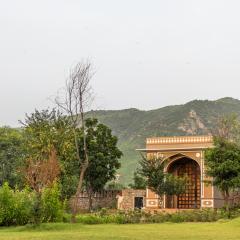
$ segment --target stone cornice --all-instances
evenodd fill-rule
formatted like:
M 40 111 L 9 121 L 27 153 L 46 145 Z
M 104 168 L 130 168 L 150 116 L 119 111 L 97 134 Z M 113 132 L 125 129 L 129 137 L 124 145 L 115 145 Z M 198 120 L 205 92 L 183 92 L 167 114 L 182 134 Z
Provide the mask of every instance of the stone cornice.
M 164 137 L 159 137 L 147 138 L 146 141 L 147 146 L 149 144 L 153 145 L 154 144 L 161 145 L 161 144 L 165 145 L 168 144 L 166 145 L 172 144 L 170 145 L 185 144 L 190 144 L 213 143 L 213 137 L 210 135 L 206 136 L 182 136 Z

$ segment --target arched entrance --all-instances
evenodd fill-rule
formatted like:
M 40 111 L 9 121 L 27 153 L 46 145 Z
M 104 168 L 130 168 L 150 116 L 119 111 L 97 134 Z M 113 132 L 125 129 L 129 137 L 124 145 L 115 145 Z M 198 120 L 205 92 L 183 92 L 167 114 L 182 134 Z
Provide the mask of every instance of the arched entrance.
M 166 207 L 169 208 L 190 209 L 195 209 L 200 208 L 201 190 L 201 177 L 200 168 L 197 162 L 189 158 L 185 157 L 184 157 L 172 162 L 168 167 L 167 172 L 168 172 L 175 175 L 176 176 L 183 177 L 187 177 L 187 181 L 186 186 L 185 193 L 181 194 L 177 196 L 166 196 Z

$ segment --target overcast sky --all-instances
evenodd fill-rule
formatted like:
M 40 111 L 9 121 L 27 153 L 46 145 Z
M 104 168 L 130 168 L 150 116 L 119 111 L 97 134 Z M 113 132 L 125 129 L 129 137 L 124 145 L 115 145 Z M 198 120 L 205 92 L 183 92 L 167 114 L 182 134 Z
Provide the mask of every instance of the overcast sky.
M 6 124 L 16 126 L 19 119 L 23 119 L 25 113 L 30 113 L 36 108 L 41 109 L 51 105 L 49 98 L 53 97 L 59 89 L 63 87 L 70 68 L 81 59 L 90 59 L 94 66 L 96 73 L 92 82 L 96 97 L 94 107 L 98 109 L 120 109 L 134 107 L 141 109 L 151 109 L 174 104 L 181 104 L 194 99 L 215 99 L 227 96 L 239 98 L 240 82 L 240 0 L 225 0 L 115 0 L 0 0 L 0 125 Z

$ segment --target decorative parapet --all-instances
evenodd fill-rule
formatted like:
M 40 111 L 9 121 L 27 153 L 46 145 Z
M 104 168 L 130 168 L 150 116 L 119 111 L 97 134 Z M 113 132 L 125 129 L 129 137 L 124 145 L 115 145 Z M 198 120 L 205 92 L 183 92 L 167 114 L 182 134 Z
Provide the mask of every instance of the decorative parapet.
M 170 137 L 159 137 L 147 138 L 146 140 L 146 144 L 179 144 L 204 143 L 213 143 L 213 137 L 209 135 L 210 136 L 184 136 L 176 137 L 178 136 Z

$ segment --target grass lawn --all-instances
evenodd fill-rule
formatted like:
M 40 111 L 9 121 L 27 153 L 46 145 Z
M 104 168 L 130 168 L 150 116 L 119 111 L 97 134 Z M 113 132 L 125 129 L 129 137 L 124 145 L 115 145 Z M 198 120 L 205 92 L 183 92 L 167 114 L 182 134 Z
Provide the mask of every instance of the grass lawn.
M 175 223 L 153 224 L 137 224 L 117 225 L 113 224 L 95 225 L 71 224 L 64 223 L 44 224 L 36 228 L 30 226 L 18 227 L 0 228 L 0 240 L 68 240 L 75 240 L 79 239 L 90 240 L 100 240 L 104 239 L 109 240 L 117 240 L 121 239 L 128 240 L 154 240 L 158 239 L 179 240 L 183 239 L 186 240 L 228 240 L 240 240 L 240 218 L 231 221 L 211 223 Z

